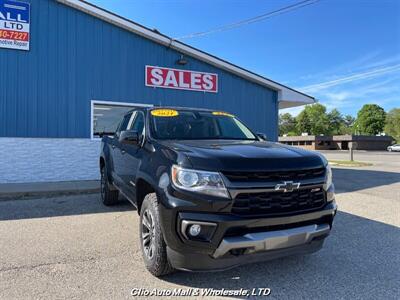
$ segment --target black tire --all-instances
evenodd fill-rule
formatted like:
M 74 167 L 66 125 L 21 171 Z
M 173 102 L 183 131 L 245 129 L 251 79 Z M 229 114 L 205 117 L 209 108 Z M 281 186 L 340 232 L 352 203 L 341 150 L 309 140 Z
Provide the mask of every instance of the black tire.
M 146 267 L 150 273 L 157 277 L 166 275 L 174 271 L 174 270 L 168 260 L 167 255 L 166 246 L 161 229 L 157 197 L 155 193 L 151 193 L 145 197 L 141 207 L 139 231 L 140 233 L 140 243 L 143 257 Z
M 110 184 L 108 180 L 107 171 L 107 169 L 104 165 L 101 169 L 101 195 L 102 203 L 107 206 L 109 206 L 114 204 L 119 201 L 118 200 L 119 193 L 118 190 L 110 190 Z

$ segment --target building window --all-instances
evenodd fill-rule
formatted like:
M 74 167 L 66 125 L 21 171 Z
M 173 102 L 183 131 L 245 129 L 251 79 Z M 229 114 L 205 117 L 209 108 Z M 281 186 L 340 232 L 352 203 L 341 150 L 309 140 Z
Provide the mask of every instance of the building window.
M 306 145 L 312 145 L 312 141 L 306 141 Z
M 102 101 L 91 101 L 91 138 L 93 139 L 100 138 L 100 134 L 112 135 L 115 133 L 124 115 L 129 111 L 137 107 L 150 106 L 143 104 L 114 102 Z M 128 126 L 128 124 L 125 125 Z

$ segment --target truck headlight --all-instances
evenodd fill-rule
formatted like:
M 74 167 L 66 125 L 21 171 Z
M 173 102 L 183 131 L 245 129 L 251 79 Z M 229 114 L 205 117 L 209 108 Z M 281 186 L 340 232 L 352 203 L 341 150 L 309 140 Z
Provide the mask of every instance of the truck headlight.
M 184 190 L 201 193 L 214 196 L 229 198 L 229 195 L 221 176 L 218 172 L 213 172 L 187 169 L 174 165 L 173 164 L 171 171 L 171 175 L 173 184 L 178 188 Z
M 324 187 L 327 193 L 327 201 L 330 202 L 334 200 L 335 199 L 335 195 L 334 193 L 335 191 L 334 186 L 332 178 L 332 172 L 331 168 L 329 164 L 327 164 L 326 169 L 326 178 Z
M 330 189 L 329 188 L 332 184 L 332 172 L 331 168 L 329 164 L 327 164 L 326 169 L 326 178 L 325 183 L 326 185 L 326 189 Z

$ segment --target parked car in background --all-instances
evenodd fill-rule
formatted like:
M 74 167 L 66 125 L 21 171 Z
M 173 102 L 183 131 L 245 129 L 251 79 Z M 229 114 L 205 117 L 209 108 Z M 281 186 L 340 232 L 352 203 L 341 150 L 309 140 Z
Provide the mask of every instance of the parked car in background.
M 400 151 L 400 144 L 393 144 L 395 145 L 388 146 L 387 149 L 389 152 L 396 151 Z

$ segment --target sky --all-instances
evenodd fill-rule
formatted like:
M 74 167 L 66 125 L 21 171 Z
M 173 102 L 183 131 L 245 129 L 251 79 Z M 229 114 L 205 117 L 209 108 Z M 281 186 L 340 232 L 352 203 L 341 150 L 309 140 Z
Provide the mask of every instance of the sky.
M 380 105 L 387 111 L 395 107 L 400 107 L 400 0 L 321 0 L 311 5 L 255 23 L 242 26 L 230 30 L 181 40 L 186 43 L 271 79 L 313 96 L 329 110 L 336 108 L 342 113 L 355 116 L 363 104 L 374 103 Z M 171 0 L 90 0 L 90 2 L 150 28 L 155 28 L 162 33 L 175 38 L 229 24 L 260 15 L 302 1 L 300 0 Z M 302 108 L 280 110 L 296 115 Z

